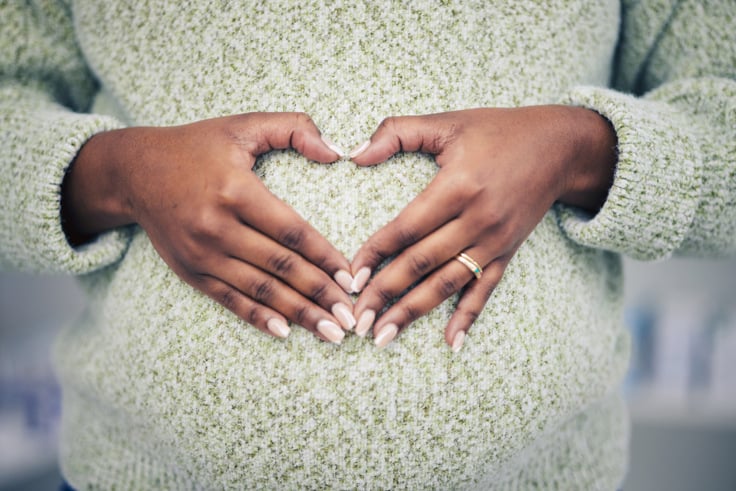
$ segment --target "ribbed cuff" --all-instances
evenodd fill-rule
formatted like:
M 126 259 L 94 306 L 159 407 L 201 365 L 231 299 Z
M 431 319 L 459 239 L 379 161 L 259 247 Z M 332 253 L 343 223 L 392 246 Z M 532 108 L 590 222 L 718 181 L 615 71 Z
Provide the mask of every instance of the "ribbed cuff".
M 638 259 L 657 259 L 669 257 L 682 243 L 693 220 L 699 201 L 702 167 L 695 144 L 688 131 L 689 127 L 687 120 L 673 108 L 664 103 L 643 100 L 607 89 L 580 87 L 570 92 L 562 102 L 595 110 L 611 122 L 618 137 L 618 162 L 613 183 L 606 201 L 601 210 L 594 216 L 564 205 L 556 205 L 561 226 L 570 238 L 584 245 L 622 253 Z
M 83 274 L 111 264 L 120 259 L 127 247 L 130 239 L 130 230 L 126 228 L 115 230 L 101 235 L 94 241 L 82 247 L 74 248 L 69 244 L 62 228 L 60 208 L 62 182 L 68 167 L 86 141 L 97 133 L 124 126 L 113 118 L 73 113 L 53 104 L 44 104 L 42 108 L 35 102 L 33 107 L 25 107 L 22 100 L 17 111 L 0 111 L 3 127 L 9 129 L 2 139 L 4 148 L 0 150 L 0 157 L 3 161 L 4 175 L 0 176 L 0 188 L 4 194 L 0 219 L 0 264 L 19 270 Z

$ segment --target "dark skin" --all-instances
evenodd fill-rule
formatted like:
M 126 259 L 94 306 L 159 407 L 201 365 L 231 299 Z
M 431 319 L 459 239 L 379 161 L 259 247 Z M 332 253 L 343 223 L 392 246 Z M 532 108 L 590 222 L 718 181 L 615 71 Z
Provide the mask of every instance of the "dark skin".
M 351 153 L 357 165 L 375 165 L 399 151 L 433 154 L 440 169 L 433 181 L 392 221 L 369 238 L 352 260 L 353 274 L 359 278 L 361 269 L 373 270 L 387 257 L 398 254 L 395 260 L 370 281 L 355 305 L 356 332 L 363 335 L 391 298 L 395 299 L 412 284 L 420 282 L 380 316 L 373 327 L 376 344 L 384 347 L 403 329 L 455 293 L 462 291 L 458 305 L 445 330 L 445 341 L 456 351 L 462 346 L 466 333 L 485 305 L 512 257 L 556 200 L 595 212 L 603 205 L 611 184 L 617 158 L 615 133 L 607 120 L 591 110 L 565 106 L 537 106 L 511 109 L 477 109 L 422 116 L 389 118 L 382 123 L 361 153 Z M 453 258 L 462 251 L 477 261 L 484 271 L 478 280 L 468 267 Z
M 377 346 L 386 346 L 403 329 L 456 292 L 463 293 L 445 332 L 446 342 L 456 350 L 462 346 L 465 335 L 487 301 L 513 255 L 556 200 L 596 212 L 605 201 L 616 164 L 616 135 L 608 122 L 592 110 L 564 106 L 541 106 L 512 109 L 476 109 L 422 116 L 395 117 L 385 120 L 367 143 L 350 153 L 356 165 L 378 165 L 398 151 L 432 153 L 440 169 L 432 183 L 391 222 L 370 237 L 351 263 L 287 205 L 270 193 L 251 170 L 257 156 L 275 149 L 293 148 L 311 160 L 327 164 L 341 157 L 335 146 L 324 140 L 308 116 L 297 113 L 251 113 L 167 128 L 130 128 L 101 133 L 91 138 L 80 151 L 62 187 L 62 212 L 69 240 L 78 244 L 115 227 L 136 223 L 147 232 L 154 247 L 177 275 L 264 332 L 280 337 L 288 335 L 287 320 L 306 328 L 322 339 L 338 343 L 358 318 L 356 330 L 362 336 L 373 326 Z M 479 280 L 454 256 L 465 251 L 485 269 Z M 386 258 L 397 253 L 396 259 L 366 284 L 371 272 Z M 397 298 L 413 283 L 418 285 L 377 318 L 390 300 Z M 354 308 L 345 290 L 363 290 Z
M 350 267 L 348 260 L 291 208 L 267 190 L 252 170 L 257 156 L 275 149 L 293 148 L 308 158 L 323 163 L 335 161 L 340 156 L 329 147 L 310 118 L 302 113 L 252 113 L 202 121 L 177 127 L 128 128 L 97 134 L 83 146 L 65 180 L 62 191 L 62 209 L 67 235 L 76 243 L 82 242 L 102 232 L 119 226 L 136 223 L 145 230 L 158 253 L 177 275 L 262 331 L 280 337 L 288 335 L 287 321 L 300 325 L 326 340 L 340 343 L 345 329 L 352 328 L 352 300 L 332 277 L 339 271 L 348 272 Z

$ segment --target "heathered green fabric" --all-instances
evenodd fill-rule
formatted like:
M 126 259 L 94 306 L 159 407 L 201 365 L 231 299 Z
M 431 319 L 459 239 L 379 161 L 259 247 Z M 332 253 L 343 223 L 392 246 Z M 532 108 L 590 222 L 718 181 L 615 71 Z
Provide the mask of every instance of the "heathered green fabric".
M 63 389 L 62 470 L 72 485 L 80 489 L 616 489 L 625 473 L 628 423 L 617 389 L 627 364 L 630 343 L 621 322 L 621 268 L 617 253 L 660 259 L 675 253 L 714 255 L 736 250 L 736 19 L 732 2 L 555 0 L 550 2 L 358 1 L 77 1 L 69 3 L 1 0 L 0 5 L 0 163 L 0 264 L 6 267 L 79 274 L 91 297 L 85 314 L 61 334 L 55 359 Z M 65 240 L 59 217 L 59 186 L 68 165 L 85 140 L 97 132 L 128 125 L 168 125 L 246 111 L 307 111 L 327 136 L 348 149 L 366 139 L 383 117 L 482 106 L 513 106 L 554 102 L 577 104 L 597 110 L 611 121 L 618 135 L 620 158 L 609 200 L 595 218 L 559 205 L 549 212 L 518 252 L 458 355 L 447 349 L 442 333 L 453 307 L 450 300 L 417 322 L 384 351 L 351 334 L 340 347 L 324 343 L 298 328 L 284 341 L 265 336 L 178 279 L 156 254 L 145 234 L 136 228 L 110 232 L 84 248 L 72 249 Z M 383 165 L 363 170 L 346 161 L 323 167 L 289 152 L 274 152 L 261 159 L 257 172 L 275 193 L 287 201 L 350 258 L 371 233 L 389 220 L 429 182 L 437 170 L 429 156 L 403 154 Z

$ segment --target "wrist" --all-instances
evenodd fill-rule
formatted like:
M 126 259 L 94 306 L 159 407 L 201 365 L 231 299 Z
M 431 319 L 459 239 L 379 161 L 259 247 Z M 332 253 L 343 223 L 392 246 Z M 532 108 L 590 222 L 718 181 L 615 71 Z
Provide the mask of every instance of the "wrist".
M 607 198 L 610 187 L 613 181 L 617 160 L 617 139 L 615 131 L 610 122 L 595 111 L 579 107 L 570 107 L 571 121 L 570 119 L 573 151 L 565 177 L 563 190 L 558 199 L 562 203 L 579 207 L 595 212 L 601 208 Z
M 120 174 L 120 164 L 124 159 L 120 154 L 126 147 L 125 137 L 128 130 L 120 129 L 96 134 L 84 144 L 70 165 L 61 187 L 61 214 L 64 231 L 72 245 L 79 245 L 91 240 L 96 236 L 109 230 L 135 222 L 125 196 L 123 181 Z

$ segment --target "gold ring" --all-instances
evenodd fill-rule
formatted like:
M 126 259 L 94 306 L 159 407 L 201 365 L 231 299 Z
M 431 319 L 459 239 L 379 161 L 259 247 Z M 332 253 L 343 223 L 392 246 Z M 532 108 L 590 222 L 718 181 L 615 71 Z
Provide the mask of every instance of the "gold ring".
M 476 279 L 480 279 L 483 271 L 482 267 L 473 259 L 468 255 L 464 253 L 460 253 L 454 258 L 467 267 L 474 275 Z

